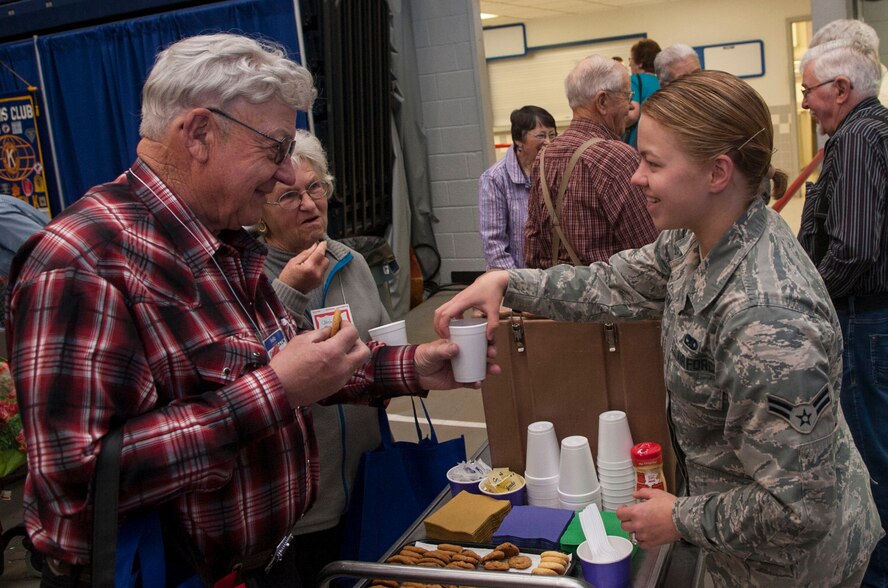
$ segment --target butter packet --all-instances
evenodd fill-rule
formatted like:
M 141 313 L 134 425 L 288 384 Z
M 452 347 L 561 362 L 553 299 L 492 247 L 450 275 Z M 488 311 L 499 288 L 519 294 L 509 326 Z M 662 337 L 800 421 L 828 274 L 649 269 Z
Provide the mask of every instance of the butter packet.
M 522 483 L 518 475 L 507 468 L 494 468 L 487 477 L 484 483 L 487 490 L 494 493 L 505 493 L 510 492 L 520 487 Z

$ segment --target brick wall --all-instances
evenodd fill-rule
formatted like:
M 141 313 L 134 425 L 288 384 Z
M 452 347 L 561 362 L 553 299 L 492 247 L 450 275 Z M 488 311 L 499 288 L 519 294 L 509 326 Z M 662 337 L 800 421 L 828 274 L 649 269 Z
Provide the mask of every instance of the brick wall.
M 480 271 L 484 269 L 478 225 L 478 208 L 477 181 L 482 171 L 494 162 L 492 133 L 485 121 L 486 69 L 484 65 L 477 0 L 411 0 L 414 36 L 420 81 L 424 130 L 427 137 L 429 158 L 428 167 L 434 216 L 439 220 L 434 227 L 439 252 L 442 259 L 438 280 L 439 284 L 450 283 L 452 271 Z

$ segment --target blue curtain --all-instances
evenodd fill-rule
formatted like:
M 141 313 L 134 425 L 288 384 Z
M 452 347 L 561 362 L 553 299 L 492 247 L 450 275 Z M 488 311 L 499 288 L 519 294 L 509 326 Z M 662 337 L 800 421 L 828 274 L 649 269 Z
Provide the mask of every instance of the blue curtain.
M 77 200 L 91 186 L 112 180 L 134 162 L 140 116 L 140 91 L 155 56 L 164 47 L 184 37 L 215 32 L 234 32 L 271 39 L 283 45 L 294 60 L 301 62 L 296 25 L 293 0 L 236 0 L 166 13 L 40 37 L 35 40 L 0 47 L 0 57 L 33 84 L 38 83 L 33 43 L 40 56 L 49 111 L 62 192 L 66 206 Z M 6 89 L 12 76 L 0 74 L 0 90 Z M 307 128 L 305 115 L 300 114 L 298 125 Z

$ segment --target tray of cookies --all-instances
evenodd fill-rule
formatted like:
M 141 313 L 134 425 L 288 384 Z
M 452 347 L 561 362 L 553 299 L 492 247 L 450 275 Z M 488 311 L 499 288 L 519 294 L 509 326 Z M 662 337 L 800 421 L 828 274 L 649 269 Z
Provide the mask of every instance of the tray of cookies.
M 417 566 L 432 568 L 452 568 L 505 573 L 532 574 L 550 576 L 574 576 L 576 565 L 574 559 L 570 554 L 559 551 L 528 548 L 520 548 L 509 542 L 502 543 L 498 545 L 438 543 L 430 541 L 411 541 L 402 546 L 390 557 L 386 559 L 387 564 Z M 370 584 L 380 586 L 394 584 Z

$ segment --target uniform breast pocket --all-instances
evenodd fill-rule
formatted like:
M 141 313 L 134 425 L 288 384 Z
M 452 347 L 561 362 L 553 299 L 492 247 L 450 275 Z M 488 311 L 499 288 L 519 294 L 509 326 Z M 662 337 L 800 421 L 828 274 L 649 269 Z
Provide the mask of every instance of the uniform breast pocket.
M 253 338 L 249 339 L 241 335 L 233 335 L 209 343 L 195 350 L 191 355 L 194 365 L 201 380 L 206 383 L 221 385 L 226 385 L 259 366 L 267 363 L 267 354 L 260 344 Z
M 674 400 L 697 410 L 720 412 L 724 406 L 724 394 L 716 382 L 714 361 L 711 356 L 700 348 L 692 349 L 685 345 L 675 345 L 670 352 L 670 369 L 666 372 Z

